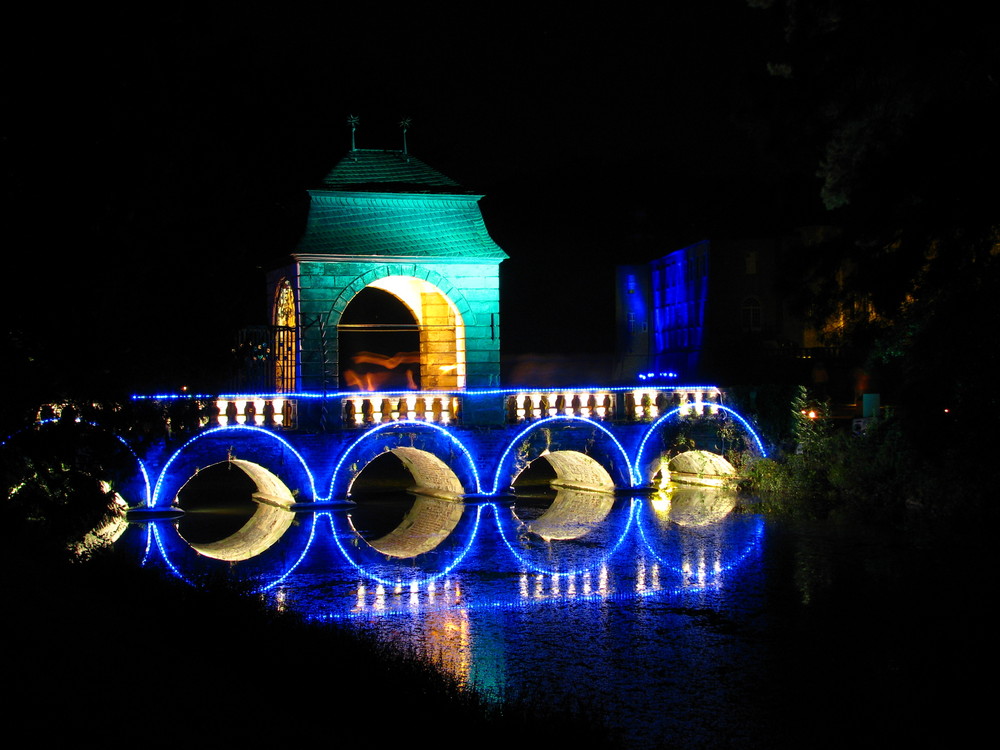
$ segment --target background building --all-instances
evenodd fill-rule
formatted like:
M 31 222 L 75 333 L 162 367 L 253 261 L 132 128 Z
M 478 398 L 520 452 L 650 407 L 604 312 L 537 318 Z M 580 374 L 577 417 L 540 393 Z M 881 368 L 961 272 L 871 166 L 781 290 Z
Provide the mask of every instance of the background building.
M 810 382 L 823 381 L 822 371 L 839 359 L 839 353 L 820 346 L 815 330 L 790 309 L 789 300 L 795 297 L 790 274 L 784 272 L 793 254 L 804 252 L 802 244 L 792 237 L 748 240 L 705 240 L 666 254 L 647 263 L 618 266 L 616 276 L 616 310 L 617 332 L 616 379 L 624 381 L 654 377 L 689 382 L 704 379 L 720 383 L 773 381 Z

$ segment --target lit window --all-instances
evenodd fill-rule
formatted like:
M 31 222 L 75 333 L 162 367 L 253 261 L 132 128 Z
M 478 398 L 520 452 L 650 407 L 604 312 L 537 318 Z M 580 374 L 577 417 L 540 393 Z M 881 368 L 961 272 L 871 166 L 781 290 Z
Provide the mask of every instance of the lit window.
M 297 320 L 294 293 L 289 280 L 282 280 L 276 289 L 273 320 L 274 326 L 274 389 L 277 394 L 295 392 L 296 337 Z

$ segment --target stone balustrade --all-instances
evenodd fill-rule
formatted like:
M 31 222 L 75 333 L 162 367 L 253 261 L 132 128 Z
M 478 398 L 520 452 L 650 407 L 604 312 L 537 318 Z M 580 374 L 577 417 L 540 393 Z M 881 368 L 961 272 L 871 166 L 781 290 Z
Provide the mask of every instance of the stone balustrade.
M 381 423 L 406 420 L 419 421 L 443 425 L 457 423 L 460 417 L 462 404 L 461 398 L 454 393 L 440 392 L 415 392 L 406 394 L 361 393 L 341 398 L 343 422 L 344 427 L 363 427 Z
M 296 425 L 296 403 L 295 399 L 277 398 L 268 398 L 236 397 L 230 398 L 220 397 L 214 401 L 214 407 L 209 418 L 209 426 L 235 426 L 240 425 L 265 427 L 275 429 L 294 429 Z

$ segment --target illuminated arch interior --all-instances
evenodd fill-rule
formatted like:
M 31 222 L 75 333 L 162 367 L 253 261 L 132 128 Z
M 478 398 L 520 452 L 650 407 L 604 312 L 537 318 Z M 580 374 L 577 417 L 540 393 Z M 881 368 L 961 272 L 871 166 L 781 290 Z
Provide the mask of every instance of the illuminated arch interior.
M 615 487 L 614 480 L 603 466 L 590 456 L 576 451 L 563 450 L 541 454 L 540 458 L 544 458 L 556 473 L 556 478 L 551 481 L 553 488 L 564 487 L 607 492 L 613 491 Z
M 280 479 L 263 467 L 245 460 L 232 459 L 212 466 L 219 466 L 226 463 L 242 472 L 252 481 L 254 488 L 251 497 L 256 507 L 250 519 L 236 532 L 218 541 L 190 543 L 192 548 L 204 556 L 225 561 L 241 561 L 255 557 L 270 548 L 288 529 L 294 517 L 291 508 L 295 501 L 291 492 Z M 177 495 L 177 503 L 183 510 L 185 489 L 197 480 L 197 474 L 186 482 Z
M 689 484 L 698 484 L 708 486 L 722 486 L 727 479 L 736 475 L 735 467 L 723 456 L 709 451 L 701 450 L 691 450 L 679 454 L 668 459 L 665 455 L 660 460 L 661 485 L 667 481 L 679 482 Z
M 420 331 L 420 383 L 423 390 L 450 390 L 464 387 L 466 374 L 464 322 L 456 306 L 439 288 L 425 280 L 406 276 L 387 276 L 368 285 L 388 292 L 402 301 L 412 312 Z

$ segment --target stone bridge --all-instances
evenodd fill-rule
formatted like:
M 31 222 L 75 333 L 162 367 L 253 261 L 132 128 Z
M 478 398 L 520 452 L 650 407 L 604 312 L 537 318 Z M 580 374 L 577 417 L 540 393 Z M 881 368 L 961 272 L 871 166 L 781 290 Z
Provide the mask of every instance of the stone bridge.
M 764 455 L 764 444 L 745 418 L 722 403 L 723 395 L 717 388 L 620 388 L 594 389 L 499 389 L 461 392 L 341 393 L 320 399 L 297 393 L 294 398 L 231 395 L 219 398 L 155 397 L 136 399 L 148 415 L 118 429 L 82 418 L 102 440 L 92 436 L 88 452 L 96 456 L 115 454 L 133 467 L 130 476 L 116 480 L 128 507 L 161 510 L 173 507 L 184 483 L 209 466 L 230 460 L 256 483 L 255 499 L 262 504 L 286 506 L 350 499 L 355 478 L 378 456 L 391 451 L 412 475 L 415 491 L 448 499 L 508 494 L 521 471 L 543 457 L 556 475 L 552 485 L 607 492 L 648 488 L 665 479 L 665 468 L 678 480 L 713 482 L 734 470 L 720 455 L 727 450 L 747 450 Z M 468 424 L 461 419 L 469 401 L 476 401 L 476 415 L 492 412 L 497 419 Z M 332 413 L 339 416 L 339 425 L 322 424 Z M 199 415 L 185 422 L 187 412 Z

